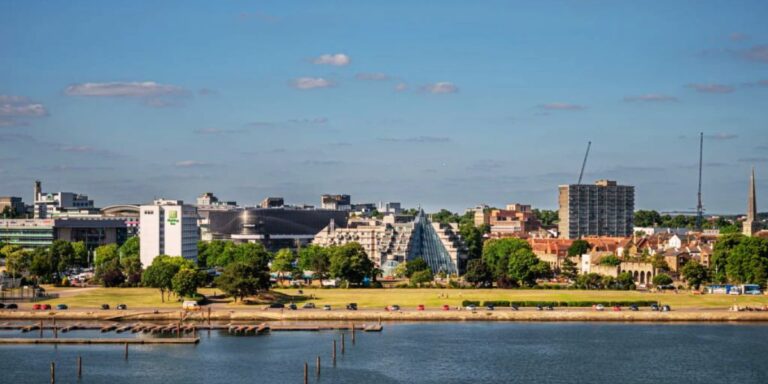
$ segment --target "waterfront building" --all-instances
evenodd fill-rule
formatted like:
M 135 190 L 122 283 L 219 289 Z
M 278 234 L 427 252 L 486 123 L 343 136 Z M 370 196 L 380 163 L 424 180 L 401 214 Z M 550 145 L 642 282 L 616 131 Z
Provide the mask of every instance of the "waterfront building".
M 179 256 L 192 260 L 197 260 L 197 244 L 199 237 L 197 208 L 192 205 L 186 205 L 180 200 L 171 200 L 157 199 L 152 205 L 140 205 L 140 256 L 142 264 L 146 267 L 150 265 L 153 259 L 159 255 Z
M 562 238 L 575 239 L 585 236 L 631 236 L 633 228 L 634 202 L 634 187 L 619 185 L 614 181 L 606 180 L 599 180 L 594 185 L 576 184 L 559 186 L 559 231 Z
M 325 194 L 321 196 L 321 209 L 325 209 L 347 211 L 351 210 L 351 199 L 350 195 L 343 194 L 335 195 Z
M 87 195 L 69 192 L 64 192 L 46 193 L 42 192 L 41 181 L 35 181 L 34 186 L 34 207 L 33 211 L 34 218 L 39 219 L 50 218 L 70 214 L 90 214 L 97 213 L 98 209 L 94 207 L 94 201 L 89 199 Z
M 750 177 L 748 193 L 748 202 L 747 215 L 746 219 L 743 223 L 743 234 L 747 236 L 752 236 L 757 234 L 760 229 L 759 222 L 757 219 L 757 205 L 756 198 L 755 175 L 754 166 L 753 168 Z
M 309 244 L 317 233 L 332 220 L 341 225 L 347 225 L 347 211 L 282 206 L 271 208 L 237 207 L 230 209 L 218 209 L 214 207 L 203 207 L 198 209 L 201 237 L 202 241 L 222 240 L 240 243 L 249 242 L 260 242 L 268 249 L 274 251 L 284 248 L 294 249 Z
M 261 201 L 259 205 L 260 208 L 279 208 L 284 206 L 284 199 L 281 197 L 267 197 Z
M 414 217 L 408 216 L 386 215 L 383 219 L 369 218 L 359 218 L 351 219 L 346 226 L 339 226 L 333 221 L 314 237 L 313 243 L 322 246 L 342 245 L 355 242 L 361 245 L 370 259 L 383 271 L 385 276 L 391 276 L 400 263 L 420 257 L 426 261 L 434 273 L 443 272 L 450 274 L 463 272 L 467 257 L 466 247 L 458 232 L 458 224 L 446 225 L 431 222 L 422 211 Z

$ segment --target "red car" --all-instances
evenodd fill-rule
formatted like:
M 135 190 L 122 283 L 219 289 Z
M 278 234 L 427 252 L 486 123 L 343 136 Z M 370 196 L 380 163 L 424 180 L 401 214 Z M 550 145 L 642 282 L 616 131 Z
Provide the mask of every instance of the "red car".
M 33 310 L 41 310 L 42 308 L 41 304 L 34 304 L 33 306 Z
M 449 305 L 446 304 L 442 306 L 442 310 L 445 311 L 449 311 L 450 309 Z
M 425 306 L 423 304 L 419 304 L 417 307 L 418 312 L 419 311 L 423 311 L 425 310 Z
M 621 307 L 619 306 L 613 306 L 613 311 L 621 311 Z

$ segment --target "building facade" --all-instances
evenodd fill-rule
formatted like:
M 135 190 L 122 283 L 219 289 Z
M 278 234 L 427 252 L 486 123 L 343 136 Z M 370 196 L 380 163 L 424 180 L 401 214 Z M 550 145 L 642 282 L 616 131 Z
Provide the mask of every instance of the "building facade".
M 114 243 L 120 245 L 131 235 L 126 219 L 117 217 L 92 216 L 90 217 L 63 217 L 47 219 L 6 219 L 0 220 L 0 241 L 10 244 L 18 245 L 24 248 L 33 248 L 50 246 L 54 240 L 62 240 L 72 242 L 83 241 L 88 249 L 92 250 L 99 246 Z
M 0 218 L 16 218 L 23 217 L 26 213 L 26 209 L 21 197 L 3 196 L 0 199 Z
M 52 218 L 66 214 L 77 213 L 87 214 L 98 213 L 98 209 L 94 208 L 94 202 L 86 195 L 68 192 L 43 193 L 40 181 L 35 181 L 34 188 L 34 218 L 39 219 Z
M 180 200 L 155 200 L 152 205 L 140 205 L 140 256 L 143 266 L 149 266 L 157 255 L 180 256 L 193 261 L 197 259 L 197 243 L 200 237 L 199 233 L 197 207 L 190 205 L 186 205 Z
M 606 180 L 599 180 L 594 185 L 576 184 L 559 186 L 559 230 L 561 238 L 574 239 L 584 236 L 603 236 L 626 237 L 632 235 L 633 227 L 634 203 L 634 187 L 619 185 L 614 181 Z
M 321 208 L 323 209 L 338 210 L 347 211 L 351 210 L 352 205 L 350 195 L 343 194 L 337 195 L 325 194 L 321 196 Z

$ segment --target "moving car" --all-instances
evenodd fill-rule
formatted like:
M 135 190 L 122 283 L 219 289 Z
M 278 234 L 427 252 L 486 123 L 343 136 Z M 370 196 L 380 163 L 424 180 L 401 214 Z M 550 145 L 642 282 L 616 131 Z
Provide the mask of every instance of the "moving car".
M 40 304 L 34 304 L 33 306 L 33 310 L 40 310 L 42 309 L 42 305 Z
M 400 310 L 400 306 L 395 304 L 396 305 L 391 305 L 386 307 L 385 309 L 388 311 L 398 311 Z
M 5 308 L 5 304 L 4 303 L 0 303 L 0 309 L 4 309 Z
M 621 307 L 617 305 L 615 306 L 613 306 L 612 310 L 615 311 L 621 311 Z
M 40 309 L 45 310 L 51 310 L 52 308 L 50 304 L 42 304 L 42 308 Z
M 305 303 L 302 307 L 304 309 L 313 309 L 315 308 L 315 304 L 310 302 L 309 303 Z
M 651 310 L 654 311 L 658 311 L 660 310 L 659 305 L 654 303 L 654 304 L 651 305 Z

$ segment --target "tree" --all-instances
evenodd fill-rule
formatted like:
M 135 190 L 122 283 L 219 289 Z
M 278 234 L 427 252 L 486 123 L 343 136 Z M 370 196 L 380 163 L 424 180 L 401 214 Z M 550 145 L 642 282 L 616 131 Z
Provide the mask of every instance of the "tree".
M 714 246 L 710 264 L 710 276 L 712 281 L 716 283 L 724 283 L 728 281 L 727 270 L 728 256 L 736 246 L 738 246 L 745 237 L 741 234 L 734 234 L 730 235 L 725 235 L 720 237 Z
M 564 277 L 571 281 L 575 280 L 578 274 L 578 270 L 576 264 L 572 261 L 570 257 L 566 257 L 563 261 L 560 274 Z
M 121 257 L 120 264 L 121 269 L 124 274 L 126 278 L 126 283 L 131 286 L 137 286 L 141 283 L 142 271 L 143 273 L 142 266 L 139 255 L 132 255 L 131 256 Z
M 432 273 L 431 269 L 427 269 L 423 270 L 420 270 L 413 273 L 410 279 L 410 282 L 420 286 L 421 284 L 428 283 L 432 281 L 434 277 Z
M 334 246 L 329 248 L 330 256 L 330 266 L 329 271 L 332 277 L 341 279 L 353 284 L 360 284 L 366 276 L 373 276 L 374 263 L 369 259 L 361 245 L 355 241 L 341 246 Z
M 76 260 L 74 248 L 70 242 L 59 240 L 54 240 L 50 247 L 50 251 L 51 263 L 55 270 L 59 275 L 64 271 L 71 268 L 79 266 Z
M 51 256 L 49 248 L 37 248 L 32 251 L 31 261 L 29 267 L 30 274 L 36 276 L 39 282 L 51 282 L 53 279 L 53 275 L 55 271 L 54 261 Z
M 133 257 L 140 257 L 140 239 L 138 236 L 134 236 L 125 241 L 119 248 L 119 255 L 121 259 Z
M 535 278 L 546 279 L 553 277 L 554 275 L 550 265 L 545 261 L 539 260 L 537 264 L 532 268 Z
M 6 245 L 1 251 L 5 257 L 7 270 L 12 277 L 18 277 L 29 271 L 32 259 L 31 254 L 20 247 L 13 245 Z
M 186 268 L 188 269 L 181 269 L 172 277 L 172 289 L 177 296 L 182 297 L 194 297 L 197 293 L 197 288 L 201 285 L 204 280 L 204 276 L 201 276 L 201 273 L 195 270 Z
M 702 265 L 695 260 L 690 260 L 682 267 L 681 272 L 684 278 L 692 288 L 698 290 L 702 283 L 706 282 L 708 279 L 708 272 L 707 268 Z
M 728 255 L 726 268 L 728 280 L 735 283 L 753 283 L 765 286 L 768 275 L 768 240 L 756 237 L 744 237 L 731 251 Z
M 459 227 L 459 233 L 467 247 L 468 258 L 471 259 L 479 258 L 482 256 L 483 242 L 483 231 L 471 222 L 467 223 L 462 223 Z
M 589 273 L 587 274 L 582 274 L 577 277 L 575 285 L 577 288 L 590 290 L 594 289 L 598 289 L 602 288 L 602 276 L 596 273 Z
M 215 281 L 216 286 L 221 289 L 227 294 L 234 297 L 235 301 L 242 300 L 246 297 L 258 293 L 260 290 L 269 288 L 269 275 L 266 268 L 261 268 L 256 261 L 250 263 L 237 261 L 229 264 L 225 267 L 223 272 Z
M 660 273 L 653 277 L 652 281 L 654 286 L 660 286 L 669 285 L 673 283 L 673 279 L 668 275 L 663 273 Z
M 330 264 L 329 255 L 326 248 L 316 245 L 310 245 L 301 249 L 298 251 L 299 261 L 298 263 L 301 270 L 306 271 L 313 271 L 313 279 L 319 279 L 321 280 L 327 278 Z
M 670 269 L 668 264 L 665 259 L 663 255 L 659 253 L 656 254 L 651 257 L 651 263 L 653 267 L 657 270 L 662 271 L 669 271 Z
M 654 227 L 660 225 L 662 222 L 662 217 L 657 211 L 653 210 L 639 210 L 634 213 L 634 225 L 638 227 Z
M 492 272 L 483 259 L 473 259 L 468 262 L 466 271 L 463 278 L 468 282 L 473 284 L 475 287 L 482 286 L 491 286 L 493 281 L 493 274 Z
M 494 279 L 499 287 L 504 287 L 514 283 L 510 281 L 510 256 L 517 253 L 529 253 L 533 255 L 530 245 L 525 240 L 514 238 L 506 238 L 504 239 L 492 239 L 485 242 L 482 258 L 493 274 Z
M 406 276 L 407 268 L 407 262 L 403 261 L 405 262 L 402 262 L 398 263 L 393 272 L 394 276 L 400 278 L 402 278 Z
M 548 263 L 544 271 L 539 263 L 540 261 L 531 250 L 530 247 L 521 247 L 509 255 L 508 268 L 508 277 L 513 284 L 513 285 L 526 286 L 534 286 L 538 276 L 536 272 L 544 272 L 550 270 Z
M 422 257 L 418 257 L 410 261 L 407 261 L 405 265 L 406 270 L 405 275 L 406 277 L 411 278 L 413 274 L 417 272 L 426 270 L 431 268 L 430 267 Z
M 271 265 L 271 272 L 277 272 L 278 278 L 281 282 L 284 278 L 286 271 L 290 277 L 294 269 L 293 264 L 295 260 L 295 256 L 291 250 L 287 248 L 283 248 L 276 253 Z
M 546 226 L 550 226 L 556 224 L 559 220 L 559 213 L 555 210 L 545 210 L 533 209 L 533 214 L 539 221 L 542 225 Z
M 580 256 L 588 253 L 591 247 L 589 243 L 584 240 L 579 239 L 574 241 L 568 249 L 567 255 L 570 257 L 576 256 Z
M 185 264 L 172 259 L 184 259 L 180 257 L 172 257 L 165 255 L 159 255 L 153 259 L 152 264 L 143 272 L 141 282 L 143 286 L 155 288 L 159 289 L 161 294 L 161 301 L 165 302 L 165 291 L 171 292 L 173 288 L 173 278 L 179 270 L 181 270 L 183 264 Z
M 634 289 L 635 285 L 633 275 L 628 272 L 622 272 L 617 275 L 616 280 L 616 289 L 627 290 Z
M 430 221 L 443 224 L 456 223 L 460 222 L 459 216 L 452 212 L 445 209 L 442 209 L 438 212 L 430 215 Z
M 113 259 L 101 265 L 100 270 L 100 279 L 105 287 L 116 287 L 121 285 L 125 282 L 126 278 L 124 274 L 121 269 L 118 259 Z
M 76 265 L 86 267 L 89 265 L 88 255 L 88 251 L 83 240 L 78 242 L 72 242 L 71 245 L 73 249 L 74 256 Z
M 618 266 L 621 264 L 621 260 L 615 255 L 614 256 L 613 254 L 602 257 L 599 263 L 600 265 L 609 266 Z

